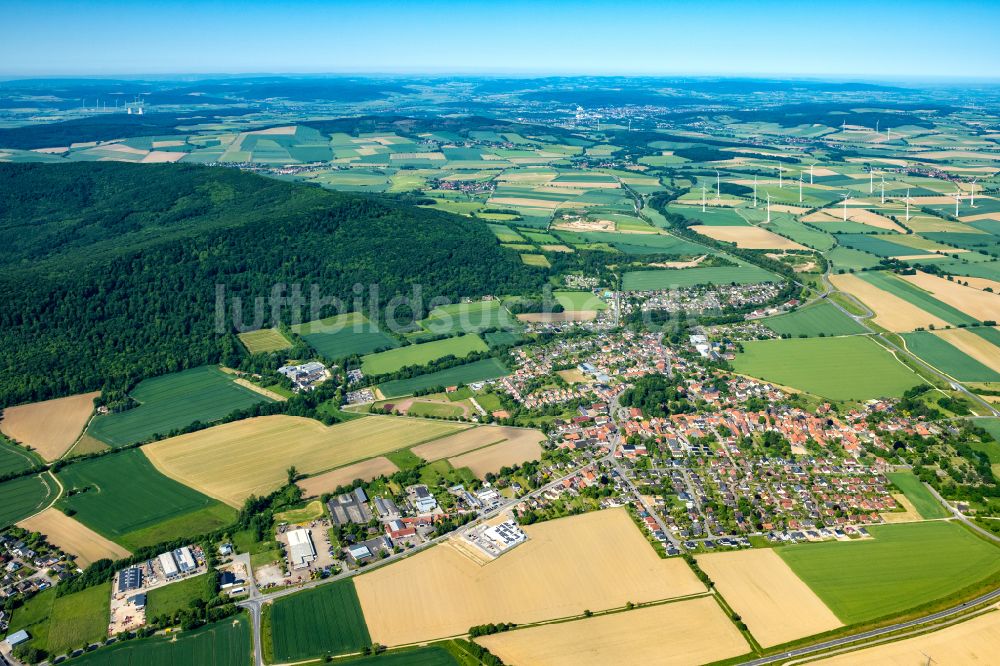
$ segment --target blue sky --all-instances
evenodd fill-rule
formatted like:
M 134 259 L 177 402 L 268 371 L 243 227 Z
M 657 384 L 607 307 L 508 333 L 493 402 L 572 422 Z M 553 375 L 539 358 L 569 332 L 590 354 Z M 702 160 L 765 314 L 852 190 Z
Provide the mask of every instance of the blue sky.
M 1000 2 L 854 1 L 786 2 L 763 1 L 645 2 L 470 1 L 466 2 L 355 2 L 291 0 L 284 2 L 198 2 L 174 0 L 68 2 L 64 0 L 0 0 L 0 76 L 274 72 L 491 73 L 695 74 L 840 76 L 852 78 L 1000 78 Z

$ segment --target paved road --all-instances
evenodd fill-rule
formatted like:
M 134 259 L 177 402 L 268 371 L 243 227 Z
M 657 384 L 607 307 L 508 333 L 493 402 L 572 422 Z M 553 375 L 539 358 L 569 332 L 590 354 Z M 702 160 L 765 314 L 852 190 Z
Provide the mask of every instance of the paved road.
M 991 601 L 1000 600 L 1000 588 L 972 600 L 920 618 L 849 636 L 824 642 L 751 661 L 743 662 L 746 666 L 754 666 L 773 663 L 800 656 L 804 656 L 854 643 L 866 641 L 908 628 L 918 627 L 958 615 L 977 605 Z

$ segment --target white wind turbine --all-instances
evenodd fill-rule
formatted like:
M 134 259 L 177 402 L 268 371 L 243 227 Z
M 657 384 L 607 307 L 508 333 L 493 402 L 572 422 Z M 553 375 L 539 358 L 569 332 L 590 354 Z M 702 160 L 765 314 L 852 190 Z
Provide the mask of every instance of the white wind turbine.
M 959 215 L 959 208 L 961 197 L 961 191 L 957 189 L 955 194 L 951 196 L 955 197 L 955 206 L 956 204 L 955 213 L 956 219 Z
M 911 201 L 910 194 L 910 188 L 907 188 L 907 192 L 905 201 L 906 205 L 905 219 L 907 223 L 910 219 L 910 205 Z
M 809 175 L 810 173 L 810 184 L 813 185 L 813 169 L 818 163 L 813 162 L 810 166 Z
M 753 203 L 753 207 L 756 208 L 758 204 L 757 195 L 757 176 L 755 173 L 754 178 L 753 196 L 754 198 Z
M 850 198 L 850 194 L 849 192 L 842 195 L 844 197 L 843 206 L 843 220 L 845 223 L 848 219 L 847 210 L 847 205 Z
M 884 205 L 885 203 L 885 185 L 884 174 L 881 178 L 881 186 L 880 184 L 881 192 L 881 204 Z
M 977 181 L 978 183 L 978 178 L 974 178 L 971 184 L 970 203 L 971 208 L 975 208 L 975 188 Z
M 871 167 L 869 171 L 870 175 L 870 183 L 869 194 L 873 194 L 874 187 L 874 183 L 873 179 L 874 175 L 874 171 Z
M 770 194 L 766 193 L 767 203 L 766 202 L 767 208 L 767 223 L 771 222 Z
M 704 184 L 702 186 L 702 213 L 706 212 L 706 188 Z
M 721 185 L 720 174 L 719 170 L 716 170 L 717 180 L 716 197 L 716 201 L 719 201 L 721 194 Z
M 783 189 L 783 169 L 780 164 L 778 164 L 777 169 L 778 169 L 779 179 L 779 189 Z
M 803 199 L 803 175 L 804 174 L 800 173 L 798 182 L 799 186 L 799 198 L 798 200 L 801 205 Z

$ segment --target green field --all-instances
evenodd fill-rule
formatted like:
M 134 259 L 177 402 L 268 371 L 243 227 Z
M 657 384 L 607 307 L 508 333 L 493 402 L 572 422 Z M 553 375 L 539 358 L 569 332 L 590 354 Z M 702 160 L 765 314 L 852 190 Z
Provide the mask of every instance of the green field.
M 0 435 L 0 476 L 23 471 L 33 467 L 39 462 L 37 456 L 26 449 L 14 444 L 2 435 Z
M 623 277 L 623 290 L 628 291 L 655 291 L 709 284 L 721 285 L 732 284 L 745 284 L 780 281 L 779 277 L 759 267 L 748 265 L 738 266 L 650 270 L 626 272 Z
M 599 311 L 607 309 L 607 303 L 590 292 L 582 291 L 557 291 L 552 293 L 556 301 L 560 304 L 568 311 L 588 311 L 595 310 Z
M 378 329 L 361 313 L 348 313 L 291 327 L 294 332 L 299 335 L 323 357 L 334 360 L 356 355 L 363 355 L 379 350 L 397 347 L 399 343 L 396 339 Z
M 817 304 L 802 308 L 793 312 L 762 320 L 766 326 L 780 335 L 789 335 L 793 337 L 804 335 L 810 337 L 822 335 L 831 336 L 853 335 L 866 332 L 865 328 L 846 315 L 835 306 L 825 300 Z
M 164 615 L 173 615 L 176 611 L 189 608 L 192 601 L 200 599 L 207 602 L 216 595 L 215 582 L 216 578 L 214 574 L 207 574 L 203 574 L 185 579 L 151 590 L 147 594 L 147 604 L 146 609 L 147 617 L 154 618 Z
M 269 328 L 239 334 L 239 338 L 247 349 L 249 353 L 254 354 L 272 352 L 290 348 L 291 343 L 281 332 L 274 328 Z
M 524 327 L 498 300 L 456 304 L 434 308 L 420 324 L 424 330 L 437 335 L 477 332 L 492 328 L 520 330 Z
M 922 289 L 886 271 L 867 271 L 858 275 L 862 279 L 871 284 L 903 299 L 932 315 L 940 318 L 954 325 L 963 324 L 976 324 L 978 320 L 945 303 L 938 300 Z
M 1000 571 L 1000 550 L 955 523 L 933 522 L 872 526 L 867 528 L 874 538 L 869 540 L 801 544 L 781 547 L 775 550 L 797 574 L 846 625 L 899 613 L 952 594 Z
M 930 332 L 921 331 L 901 335 L 906 343 L 906 348 L 911 352 L 940 370 L 963 382 L 1000 382 L 1000 374 L 977 360 L 969 356 L 946 341 Z
M 872 267 L 877 266 L 879 262 L 879 258 L 864 252 L 846 247 L 838 246 L 825 253 L 826 257 L 831 264 L 832 268 L 835 272 L 841 270 L 859 270 Z
M 99 533 L 131 549 L 184 536 L 193 536 L 221 528 L 233 522 L 236 516 L 236 511 L 163 475 L 153 467 L 141 450 L 134 449 L 123 452 L 99 457 L 64 467 L 58 474 L 67 491 L 83 491 L 60 499 L 59 505 L 77 511 L 75 517 Z
M 114 447 L 123 446 L 148 440 L 157 434 L 166 436 L 173 430 L 185 427 L 197 421 L 209 423 L 222 418 L 234 411 L 247 408 L 260 402 L 271 402 L 269 398 L 234 383 L 234 377 L 213 366 L 203 366 L 188 370 L 141 381 L 131 394 L 140 405 L 123 412 L 95 417 L 87 431 L 88 434 Z
M 464 662 L 460 662 L 445 649 L 431 644 L 430 646 L 391 651 L 375 656 L 351 658 L 336 663 L 341 664 L 349 664 L 353 666 L 459 666 Z
M 26 476 L 0 483 L 0 528 L 4 528 L 41 510 L 54 498 L 57 491 L 49 476 Z
M 72 663 L 84 666 L 173 666 L 182 664 L 205 666 L 245 666 L 251 662 L 252 650 L 249 622 L 244 615 L 234 619 L 230 618 L 187 632 L 122 642 L 75 659 Z
M 106 638 L 110 607 L 111 583 L 105 583 L 57 598 L 55 588 L 51 588 L 35 596 L 15 611 L 7 634 L 25 628 L 31 636 L 30 645 L 47 651 L 54 656 L 64 654 L 87 644 L 102 641 Z
M 411 394 L 415 391 L 439 386 L 447 387 L 500 377 L 509 373 L 498 359 L 488 358 L 482 360 L 411 378 L 387 382 L 379 387 L 385 397 L 390 398 Z
M 886 474 L 890 480 L 906 497 L 914 506 L 923 518 L 928 519 L 946 518 L 951 515 L 945 507 L 941 505 L 919 479 L 911 472 L 898 472 Z
M 475 352 L 487 351 L 488 347 L 478 335 L 468 334 L 457 337 L 444 339 L 436 341 L 412 345 L 364 356 L 362 360 L 361 370 L 367 375 L 376 375 L 394 372 L 404 367 L 414 365 L 424 365 L 438 359 L 451 355 L 461 358 Z
M 371 640 L 352 580 L 345 580 L 329 584 L 275 601 L 271 611 L 271 628 L 275 660 L 284 662 L 317 657 L 327 654 L 339 654 L 357 651 L 371 644 Z
M 743 343 L 745 351 L 737 356 L 732 364 L 737 372 L 835 400 L 862 400 L 883 397 L 897 397 L 910 387 L 922 383 L 921 379 L 870 338 L 861 336 L 834 338 L 818 338 L 753 341 Z

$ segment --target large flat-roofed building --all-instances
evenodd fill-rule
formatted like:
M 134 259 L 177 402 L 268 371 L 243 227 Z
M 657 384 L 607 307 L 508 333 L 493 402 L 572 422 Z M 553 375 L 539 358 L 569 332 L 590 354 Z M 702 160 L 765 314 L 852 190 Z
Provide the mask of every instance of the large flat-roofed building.
M 169 579 L 175 577 L 179 572 L 177 565 L 171 552 L 166 552 L 158 556 L 158 561 L 165 577 Z
M 189 547 L 185 546 L 172 552 L 181 573 L 186 573 L 195 569 L 197 565 L 192 553 Z
M 338 525 L 344 525 L 349 523 L 362 524 L 368 523 L 372 517 L 371 511 L 367 504 L 368 498 L 362 489 L 358 488 L 353 492 L 344 494 L 330 500 L 328 506 L 333 522 Z
M 121 593 L 141 588 L 143 581 L 143 577 L 142 570 L 138 567 L 131 567 L 120 571 L 118 581 L 118 592 Z
M 287 537 L 289 548 L 289 560 L 292 569 L 299 569 L 307 567 L 312 562 L 316 559 L 316 551 L 311 536 L 310 530 L 302 528 L 287 532 Z

